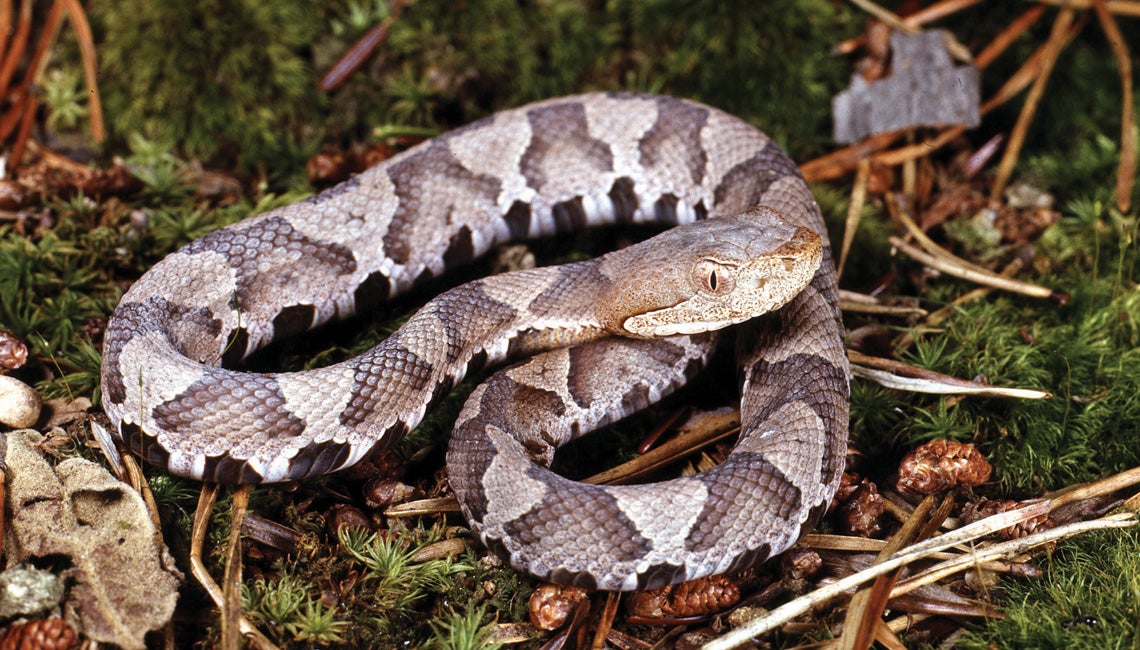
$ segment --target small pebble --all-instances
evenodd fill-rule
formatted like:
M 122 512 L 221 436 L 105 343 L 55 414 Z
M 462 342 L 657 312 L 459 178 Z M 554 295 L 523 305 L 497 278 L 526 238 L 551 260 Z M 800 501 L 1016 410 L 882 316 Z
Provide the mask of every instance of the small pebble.
M 0 375 L 0 424 L 16 429 L 28 428 L 34 425 L 38 420 L 42 406 L 42 399 L 35 390 L 26 384 L 7 375 Z
M 326 525 L 331 536 L 336 538 L 341 528 L 354 528 L 370 532 L 374 529 L 370 519 L 364 512 L 357 508 L 344 504 L 335 504 L 326 520 Z
M 416 488 L 398 481 L 383 477 L 378 477 L 367 482 L 364 489 L 365 504 L 370 508 L 379 510 L 411 499 L 418 494 Z
M 59 578 L 50 572 L 23 565 L 16 565 L 0 574 L 0 617 L 7 619 L 17 616 L 30 616 L 50 609 L 58 604 L 63 595 L 64 587 Z

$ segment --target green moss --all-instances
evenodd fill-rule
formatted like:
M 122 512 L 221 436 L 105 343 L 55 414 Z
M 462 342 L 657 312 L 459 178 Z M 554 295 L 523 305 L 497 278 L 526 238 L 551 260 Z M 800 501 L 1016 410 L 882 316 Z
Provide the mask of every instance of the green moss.
M 667 92 L 701 99 L 761 126 L 799 160 L 821 153 L 830 131 L 830 97 L 848 82 L 849 71 L 845 62 L 829 53 L 833 43 L 860 30 L 863 18 L 846 8 L 824 0 L 757 2 L 742 0 L 712 3 L 695 3 L 682 0 L 652 0 L 644 2 L 625 1 L 619 6 L 630 12 L 632 29 L 630 39 L 637 57 L 630 73 L 637 89 Z
M 84 326 L 108 313 L 117 300 L 119 294 L 100 271 L 107 260 L 116 258 L 116 244 L 122 242 L 119 234 L 108 228 L 76 223 L 79 218 L 66 212 L 55 229 L 46 231 L 37 241 L 15 234 L 10 226 L 0 224 L 0 296 L 0 327 L 13 331 L 28 343 L 31 354 L 38 357 L 53 370 L 54 378 L 37 386 L 46 397 L 92 395 L 98 384 L 99 357 Z
M 799 156 L 821 151 L 830 95 L 847 81 L 844 63 L 826 52 L 837 33 L 858 29 L 854 12 L 821 0 L 762 3 L 734 2 L 707 7 L 671 0 L 585 4 L 576 0 L 542 0 L 533 3 L 499 0 L 457 5 L 449 0 L 421 0 L 409 4 L 392 24 L 385 41 L 337 91 L 326 97 L 317 91 L 317 80 L 368 30 L 391 13 L 385 1 L 314 3 L 310 0 L 218 3 L 202 1 L 168 4 L 130 0 L 124 4 L 94 6 L 91 17 L 99 43 L 102 92 L 113 140 L 120 143 L 137 132 L 186 156 L 247 167 L 257 164 L 295 168 L 323 137 L 360 140 L 380 125 L 446 126 L 463 123 L 500 108 L 552 96 L 591 89 L 651 90 L 698 97 L 761 124 Z M 63 78 L 52 85 L 61 108 L 71 107 Z M 60 120 L 73 113 L 60 109 Z
M 320 35 L 317 9 L 311 0 L 261 2 L 245 0 L 219 3 L 208 0 L 166 3 L 129 0 L 118 3 L 93 5 L 90 19 L 99 36 L 100 84 L 112 134 L 120 139 L 138 131 L 168 147 L 175 147 L 186 156 L 249 163 L 289 155 L 321 105 L 303 50 Z
M 482 608 L 473 608 L 463 612 L 452 612 L 438 622 L 433 622 L 433 635 L 428 647 L 444 650 L 495 650 L 503 645 L 490 642 L 494 631 L 492 624 L 484 625 L 483 621 L 486 616 Z
M 1038 580 L 1006 580 L 1001 600 L 1006 619 L 981 626 L 955 641 L 956 647 L 972 650 L 995 648 L 1088 649 L 1135 648 L 1140 637 L 1140 531 L 1132 530 L 1090 533 L 1063 542 L 1048 557 L 1046 574 Z
M 335 547 L 315 546 L 304 552 L 305 562 L 294 560 L 277 563 L 274 577 L 246 580 L 242 605 L 277 642 L 299 648 L 316 642 L 337 647 L 394 647 L 410 639 L 430 640 L 438 647 L 453 648 L 479 647 L 489 634 L 485 624 L 497 617 L 525 617 L 525 603 L 529 588 L 518 586 L 480 565 L 470 551 L 457 557 L 416 562 L 412 558 L 426 546 L 445 537 L 442 524 L 428 528 L 407 528 L 397 524 L 379 533 L 370 535 L 354 530 L 342 531 Z M 500 590 L 491 599 L 481 586 L 493 577 Z M 517 603 L 523 603 L 524 610 L 517 612 Z M 467 615 L 456 615 L 455 611 L 468 611 Z M 321 601 L 334 600 L 334 606 Z

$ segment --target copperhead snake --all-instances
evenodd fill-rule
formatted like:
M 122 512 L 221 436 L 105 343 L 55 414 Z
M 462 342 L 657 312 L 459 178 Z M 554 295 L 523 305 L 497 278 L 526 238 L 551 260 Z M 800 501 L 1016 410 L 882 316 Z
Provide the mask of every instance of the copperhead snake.
M 172 253 L 134 283 L 115 310 L 104 335 L 102 402 L 120 438 L 145 460 L 175 474 L 218 483 L 267 483 L 314 477 L 350 466 L 378 446 L 391 445 L 418 423 L 434 400 L 475 369 L 521 355 L 540 354 L 495 374 L 470 396 L 455 426 L 448 457 L 450 481 L 475 532 L 518 567 L 542 578 L 608 590 L 648 588 L 740 568 L 786 550 L 821 515 L 838 485 L 846 449 L 849 371 L 841 337 L 835 273 L 819 208 L 794 164 L 766 134 L 712 107 L 670 97 L 614 93 L 569 96 L 501 112 L 416 146 L 319 195 L 213 232 Z M 737 329 L 743 433 L 727 460 L 708 472 L 655 485 L 604 487 L 575 483 L 545 470 L 557 445 L 657 400 L 695 374 L 713 348 L 716 335 L 707 332 L 767 312 Z M 371 307 L 506 240 L 546 236 L 596 224 L 647 222 L 676 226 L 650 240 L 586 262 L 491 276 L 440 294 L 382 344 L 354 359 L 309 372 L 262 374 L 230 369 L 246 355 L 270 342 Z

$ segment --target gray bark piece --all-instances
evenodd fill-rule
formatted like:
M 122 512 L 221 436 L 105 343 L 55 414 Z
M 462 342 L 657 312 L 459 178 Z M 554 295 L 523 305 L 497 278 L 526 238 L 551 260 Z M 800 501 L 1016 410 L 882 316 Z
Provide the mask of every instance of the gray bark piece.
M 891 37 L 891 75 L 883 79 L 867 82 L 856 73 L 848 89 L 835 96 L 832 101 L 835 140 L 840 143 L 852 143 L 872 134 L 900 129 L 960 124 L 971 128 L 979 125 L 979 70 L 973 64 L 953 65 L 945 45 L 946 33 L 942 30 L 933 30 L 915 34 L 896 32 Z

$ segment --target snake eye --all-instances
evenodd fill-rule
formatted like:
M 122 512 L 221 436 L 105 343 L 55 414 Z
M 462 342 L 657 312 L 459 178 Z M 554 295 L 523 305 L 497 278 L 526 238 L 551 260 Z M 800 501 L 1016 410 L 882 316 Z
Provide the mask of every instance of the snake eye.
M 731 267 L 708 259 L 698 261 L 694 269 L 694 278 L 699 286 L 705 291 L 717 295 L 723 295 L 732 291 L 735 286 L 735 282 Z

